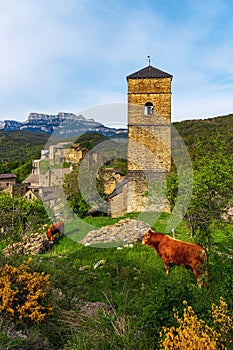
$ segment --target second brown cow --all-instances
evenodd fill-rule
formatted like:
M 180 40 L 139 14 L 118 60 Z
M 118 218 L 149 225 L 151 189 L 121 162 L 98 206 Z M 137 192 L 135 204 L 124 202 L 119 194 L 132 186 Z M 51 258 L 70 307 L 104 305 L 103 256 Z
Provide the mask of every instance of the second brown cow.
M 55 239 L 55 234 L 59 235 L 58 236 L 58 240 L 64 236 L 64 223 L 61 221 L 59 221 L 55 223 L 50 225 L 48 229 L 46 230 L 46 234 L 50 242 L 53 243 Z
M 172 263 L 179 265 L 185 264 L 191 267 L 196 278 L 199 288 L 203 285 L 204 278 L 207 274 L 206 267 L 207 259 L 207 255 L 206 251 L 202 246 L 192 243 L 184 242 L 173 238 L 167 235 L 149 230 L 145 235 L 143 239 L 142 243 L 155 249 L 158 254 L 162 259 L 164 263 L 167 275 L 169 271 L 169 264 Z

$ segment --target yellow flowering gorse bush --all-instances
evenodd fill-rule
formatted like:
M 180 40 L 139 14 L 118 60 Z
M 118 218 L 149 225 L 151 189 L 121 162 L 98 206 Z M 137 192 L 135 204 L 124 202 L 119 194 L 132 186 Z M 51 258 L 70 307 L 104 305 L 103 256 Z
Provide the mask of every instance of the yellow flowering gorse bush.
M 221 297 L 219 306 L 212 304 L 212 314 L 213 326 L 211 327 L 206 324 L 203 320 L 198 319 L 198 318 L 191 306 L 188 306 L 186 301 L 183 302 L 185 306 L 184 311 L 183 318 L 179 317 L 178 312 L 174 312 L 174 316 L 179 326 L 177 327 L 163 327 L 163 332 L 160 333 L 161 338 L 160 345 L 162 350 L 181 350 L 185 349 L 194 350 L 213 350 L 222 349 L 226 350 L 231 348 L 226 345 L 232 346 L 233 319 L 229 312 L 227 303 Z
M 46 289 L 49 284 L 49 275 L 45 275 L 45 273 L 31 272 L 29 266 L 30 258 L 27 264 L 21 264 L 18 268 L 7 264 L 4 267 L 0 268 L 0 313 L 16 321 L 21 321 L 24 319 L 30 320 L 37 323 L 38 322 L 43 321 L 46 315 L 51 315 L 52 311 L 51 307 L 43 305 L 45 301 Z

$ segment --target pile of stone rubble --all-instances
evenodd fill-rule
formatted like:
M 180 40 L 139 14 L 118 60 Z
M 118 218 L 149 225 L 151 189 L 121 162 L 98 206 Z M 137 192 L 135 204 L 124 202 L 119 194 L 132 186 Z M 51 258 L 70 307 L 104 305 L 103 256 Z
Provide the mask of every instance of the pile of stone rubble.
M 146 232 L 151 228 L 146 222 L 135 219 L 124 219 L 113 225 L 105 226 L 99 229 L 90 231 L 82 241 L 81 243 L 86 246 L 90 245 L 101 244 L 109 244 L 113 246 L 127 246 L 135 242 L 141 241 Z M 29 255 L 40 254 L 45 252 L 50 248 L 50 243 L 46 235 L 47 234 L 36 233 L 29 235 L 24 235 L 20 241 L 9 245 L 3 250 L 4 256 L 21 255 Z
M 128 244 L 133 243 L 138 241 L 142 241 L 142 239 L 145 234 L 151 227 L 150 225 L 142 221 L 135 219 L 124 219 L 113 225 L 106 226 L 99 229 L 90 231 L 82 241 L 81 243 L 87 246 L 87 245 L 105 243 Z
M 3 254 L 6 256 L 19 255 L 31 255 L 44 253 L 48 249 L 50 244 L 46 235 L 47 234 L 35 233 L 34 234 L 28 235 L 24 235 L 21 240 L 22 241 L 18 242 L 9 245 L 3 250 Z

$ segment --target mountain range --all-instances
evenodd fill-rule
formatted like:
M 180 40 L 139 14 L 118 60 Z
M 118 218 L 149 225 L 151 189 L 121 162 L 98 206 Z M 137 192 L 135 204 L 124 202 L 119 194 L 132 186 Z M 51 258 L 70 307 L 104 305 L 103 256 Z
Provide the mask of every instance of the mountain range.
M 12 120 L 5 120 L 0 123 L 0 130 L 14 131 L 18 131 L 22 130 L 27 131 L 41 132 L 51 134 L 55 132 L 60 135 L 72 137 L 72 135 L 78 135 L 83 134 L 87 132 L 95 131 L 110 137 L 116 136 L 120 134 L 127 134 L 127 129 L 119 129 L 109 128 L 98 122 L 94 121 L 94 119 L 88 119 L 81 115 L 76 115 L 72 113 L 67 113 L 61 112 L 56 115 L 43 114 L 39 113 L 30 113 L 26 121 L 24 122 L 20 122 Z

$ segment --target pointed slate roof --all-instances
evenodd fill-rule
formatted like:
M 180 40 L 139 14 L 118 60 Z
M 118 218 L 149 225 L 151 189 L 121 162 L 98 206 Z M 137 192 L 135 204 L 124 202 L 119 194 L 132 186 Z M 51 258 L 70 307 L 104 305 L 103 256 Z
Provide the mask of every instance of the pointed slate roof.
M 127 80 L 130 79 L 150 78 L 170 78 L 174 77 L 170 74 L 160 70 L 150 65 L 148 65 L 148 66 L 136 72 L 131 74 L 126 77 Z

